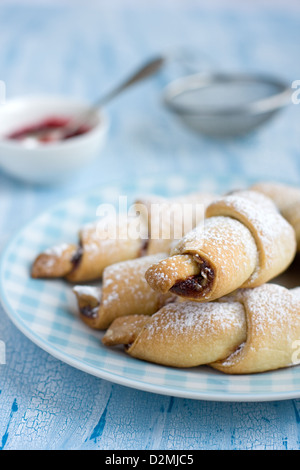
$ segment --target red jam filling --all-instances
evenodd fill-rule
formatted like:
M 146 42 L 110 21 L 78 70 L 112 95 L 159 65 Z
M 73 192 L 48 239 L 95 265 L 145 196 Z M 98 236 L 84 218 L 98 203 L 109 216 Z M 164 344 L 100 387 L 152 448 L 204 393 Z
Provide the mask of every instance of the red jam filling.
M 26 139 L 31 138 L 41 143 L 49 143 L 57 141 L 57 137 L 54 131 L 65 128 L 69 124 L 70 120 L 69 118 L 61 117 L 48 117 L 39 122 L 31 125 L 25 126 L 11 133 L 6 136 L 7 139 L 12 140 L 22 141 Z M 64 140 L 84 134 L 91 130 L 91 128 L 87 126 L 80 126 L 75 132 L 71 132 L 64 135 L 60 140 Z
M 214 279 L 214 272 L 211 267 L 207 266 L 206 262 L 202 263 L 201 271 L 199 275 L 190 276 L 184 280 L 179 280 L 171 287 L 170 291 L 175 294 L 184 297 L 197 298 L 203 294 L 211 289 Z

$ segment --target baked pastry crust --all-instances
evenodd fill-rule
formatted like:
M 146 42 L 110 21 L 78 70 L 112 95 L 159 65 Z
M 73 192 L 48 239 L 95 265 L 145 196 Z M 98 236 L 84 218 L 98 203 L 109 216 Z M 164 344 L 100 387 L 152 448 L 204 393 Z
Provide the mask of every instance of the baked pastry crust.
M 147 227 L 148 235 L 147 245 L 145 251 L 149 255 L 162 252 L 169 252 L 171 245 L 178 241 L 189 231 L 198 225 L 204 218 L 207 207 L 217 197 L 215 194 L 202 192 L 197 194 L 197 192 L 178 197 L 168 198 L 153 196 L 138 199 L 134 206 L 137 211 L 141 210 L 141 218 Z
M 148 282 L 153 289 L 163 293 L 169 291 L 188 299 L 200 301 L 211 301 L 224 296 L 241 287 L 256 287 L 272 279 L 288 268 L 295 256 L 296 250 L 295 232 L 293 228 L 281 215 L 271 200 L 264 195 L 251 191 L 245 191 L 232 194 L 216 200 L 208 206 L 204 223 L 189 233 L 172 249 L 169 257 L 149 268 L 145 275 Z
M 123 218 L 119 216 L 119 220 L 114 230 L 112 236 L 108 233 L 106 223 L 95 223 L 86 225 L 80 230 L 78 245 L 65 243 L 46 250 L 38 255 L 32 265 L 31 274 L 33 278 L 64 278 L 73 283 L 79 283 L 91 281 L 102 278 L 104 269 L 108 266 L 123 261 L 138 258 L 142 256 L 164 252 L 169 252 L 176 233 L 184 234 L 184 221 L 189 218 L 193 227 L 197 225 L 203 217 L 207 206 L 216 196 L 212 194 L 199 192 L 177 198 L 169 199 L 151 196 L 147 198 L 137 200 L 133 207 L 137 210 L 136 217 L 132 214 Z M 153 216 L 153 205 L 158 207 L 158 211 Z M 140 233 L 136 233 L 138 220 Z M 142 208 L 141 215 L 138 214 Z
M 226 373 L 235 374 L 256 373 L 288 367 L 293 365 L 293 354 L 295 350 L 295 342 L 300 338 L 300 305 L 299 296 L 293 293 L 293 289 L 289 290 L 281 286 L 273 284 L 266 284 L 254 289 L 248 289 L 237 294 L 237 300 L 243 303 L 245 311 L 247 330 L 247 338 L 233 354 L 226 358 L 221 359 L 210 365 L 214 368 Z
M 250 190 L 256 191 L 265 195 L 272 199 L 278 208 L 281 213 L 286 219 L 293 227 L 295 231 L 297 243 L 297 251 L 300 251 L 300 189 L 297 187 L 286 185 L 286 184 L 270 182 L 260 182 L 252 186 Z
M 216 301 L 205 303 L 187 301 L 179 302 L 165 306 L 151 317 L 135 317 L 131 325 L 127 324 L 127 318 L 119 319 L 118 323 L 113 322 L 103 339 L 105 345 L 125 344 L 127 353 L 135 358 L 172 367 L 191 367 L 206 365 L 228 374 L 250 374 L 283 368 L 293 365 L 294 342 L 300 338 L 300 295 L 277 284 L 265 284 L 252 289 L 239 289 L 233 294 Z M 122 336 L 117 333 L 122 325 Z M 126 327 L 130 334 L 126 335 Z
M 245 339 L 245 320 L 241 303 L 221 303 L 217 302 L 201 303 L 188 301 L 171 304 L 166 306 L 150 317 L 140 316 L 135 318 L 130 325 L 128 317 L 112 323 L 102 339 L 103 343 L 109 346 L 119 344 L 124 344 L 129 355 L 142 360 L 168 366 L 184 368 L 207 364 L 226 357 L 236 349 Z M 127 329 L 128 335 L 124 334 Z
M 76 297 L 81 318 L 86 324 L 92 328 L 101 330 L 105 329 L 118 317 L 138 314 L 151 315 L 167 303 L 175 300 L 175 296 L 170 293 L 163 294 L 153 291 L 145 279 L 145 270 L 154 262 L 162 259 L 167 255 L 161 254 L 151 255 L 136 259 L 124 261 L 104 268 L 102 283 L 101 287 L 87 286 L 78 285 L 73 287 L 73 291 Z
M 36 258 L 32 267 L 32 277 L 63 278 L 75 284 L 73 290 L 76 297 L 81 320 L 93 329 L 106 330 L 101 342 L 107 346 L 124 345 L 126 353 L 138 359 L 173 367 L 194 367 L 205 365 L 227 374 L 250 374 L 274 370 L 294 365 L 293 356 L 300 337 L 300 288 L 290 289 L 269 282 L 289 267 L 300 248 L 300 189 L 276 183 L 259 183 L 244 191 L 237 191 L 222 197 L 204 193 L 191 194 L 180 198 L 168 199 L 152 197 L 137 200 L 134 207 L 146 209 L 141 221 L 146 237 L 129 238 L 125 236 L 106 239 L 99 236 L 99 224 L 88 225 L 80 231 L 78 244 L 62 244 L 47 250 Z M 131 232 L 132 219 L 126 219 L 117 230 L 127 234 Z M 193 230 L 185 232 L 181 222 L 187 218 L 192 222 Z M 103 283 L 96 286 L 84 284 L 101 278 Z M 158 212 L 153 212 L 153 206 L 158 206 Z M 194 210 L 198 204 L 201 211 Z M 178 240 L 179 233 L 185 234 Z
M 64 277 L 70 282 L 74 283 L 91 281 L 101 278 L 105 267 L 114 263 L 139 257 L 142 249 L 143 241 L 133 237 L 131 238 L 127 236 L 134 224 L 133 219 L 123 219 L 116 228 L 119 234 L 118 237 L 112 238 L 109 233 L 106 226 L 96 223 L 92 224 L 88 224 L 81 229 L 79 233 L 79 241 L 78 245 L 64 243 L 53 248 L 48 249 L 44 252 L 38 255 L 33 264 L 31 274 L 33 278 L 51 278 Z

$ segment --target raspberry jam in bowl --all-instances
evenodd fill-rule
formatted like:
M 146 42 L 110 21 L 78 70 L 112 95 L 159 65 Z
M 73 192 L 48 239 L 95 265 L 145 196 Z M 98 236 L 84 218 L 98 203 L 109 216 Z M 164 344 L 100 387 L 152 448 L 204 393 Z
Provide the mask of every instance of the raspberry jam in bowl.
M 66 129 L 71 120 L 69 118 L 58 116 L 46 117 L 41 121 L 21 128 L 10 133 L 5 137 L 10 140 L 16 140 L 23 143 L 28 144 L 32 143 L 32 145 L 54 143 L 58 140 L 64 140 L 84 134 L 90 131 L 92 127 L 85 125 L 81 125 L 73 131 L 68 132 L 61 138 L 57 131 Z
M 108 119 L 104 110 L 97 110 L 90 112 L 89 104 L 71 98 L 50 96 L 31 96 L 12 99 L 0 106 L 0 169 L 20 180 L 31 183 L 48 184 L 64 182 L 81 169 L 85 167 L 99 156 L 107 135 L 108 125 Z M 89 110 L 89 121 L 72 130 L 72 126 L 67 126 Z

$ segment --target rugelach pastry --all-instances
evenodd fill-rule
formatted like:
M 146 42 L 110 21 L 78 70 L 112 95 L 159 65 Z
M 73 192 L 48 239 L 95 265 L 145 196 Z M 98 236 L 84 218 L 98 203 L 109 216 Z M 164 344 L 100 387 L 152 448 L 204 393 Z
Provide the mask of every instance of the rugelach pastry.
M 207 302 L 222 297 L 239 288 L 251 288 L 259 286 L 269 281 L 287 269 L 295 257 L 296 249 L 296 241 L 294 229 L 280 213 L 271 199 L 255 191 L 241 191 L 233 194 L 219 198 L 210 204 L 207 208 L 204 222 L 186 235 L 172 249 L 169 257 L 153 265 L 147 270 L 145 275 L 148 283 L 155 290 L 162 293 L 170 292 L 187 299 Z
M 116 319 L 108 329 L 102 340 L 106 346 L 125 345 L 125 351 L 131 356 L 142 360 L 167 366 L 184 368 L 206 365 L 228 374 L 250 374 L 274 370 L 294 365 L 295 345 L 300 337 L 300 296 L 297 289 L 290 290 L 278 285 L 269 283 L 252 289 L 240 289 L 231 295 L 215 301 L 203 303 L 188 301 L 178 302 L 164 306 L 152 316 L 138 315 Z
M 145 253 L 152 254 L 163 252 L 168 253 L 174 242 L 178 241 L 187 233 L 198 225 L 204 219 L 206 208 L 217 196 L 212 193 L 193 193 L 183 196 L 171 198 L 166 198 L 155 196 L 140 199 L 136 201 L 135 207 L 138 212 L 140 211 L 141 218 L 147 227 L 148 238 L 145 242 L 144 249 Z
M 124 261 L 104 268 L 102 283 L 101 287 L 79 285 L 74 287 L 72 292 L 76 295 L 80 317 L 86 324 L 92 328 L 102 330 L 107 328 L 111 323 L 115 319 L 122 316 L 134 315 L 142 312 L 145 315 L 151 315 L 157 311 L 164 305 L 176 300 L 176 297 L 170 293 L 162 294 L 154 291 L 145 280 L 145 272 L 150 265 L 160 260 L 167 255 L 164 254 L 158 254 L 141 257 L 137 259 Z
M 134 224 L 134 219 L 124 220 L 116 226 L 117 233 L 124 235 L 112 238 L 104 226 L 98 223 L 88 224 L 81 229 L 79 235 L 79 241 L 78 245 L 63 243 L 48 249 L 38 255 L 33 264 L 31 274 L 33 278 L 66 278 L 69 282 L 78 283 L 96 280 L 101 277 L 106 266 L 118 262 L 125 260 L 134 259 L 140 256 L 143 248 L 143 240 L 127 236 Z
M 268 182 L 262 182 L 256 184 L 252 186 L 251 190 L 257 191 L 267 196 L 272 199 L 278 208 L 281 213 L 286 219 L 293 227 L 295 231 L 296 235 L 297 245 L 297 251 L 300 251 L 300 188 L 280 183 Z
M 215 197 L 213 194 L 201 193 L 189 194 L 180 198 L 169 199 L 153 197 L 137 200 L 135 204 L 137 212 L 136 216 L 120 218 L 115 228 L 116 236 L 109 236 L 107 229 L 107 224 L 95 223 L 87 225 L 80 230 L 78 244 L 63 243 L 48 249 L 36 257 L 32 266 L 31 273 L 32 278 L 64 278 L 73 283 L 80 283 L 100 279 L 105 268 L 110 265 L 119 262 L 170 250 L 170 246 L 174 241 L 174 236 L 179 233 L 181 238 L 184 233 L 185 223 L 187 219 L 192 221 L 192 227 L 196 226 L 204 216 L 204 212 L 207 206 Z M 139 224 L 139 231 L 137 235 L 137 220 Z M 187 224 L 188 230 L 192 229 L 191 225 Z M 141 211 L 141 215 L 137 214 Z

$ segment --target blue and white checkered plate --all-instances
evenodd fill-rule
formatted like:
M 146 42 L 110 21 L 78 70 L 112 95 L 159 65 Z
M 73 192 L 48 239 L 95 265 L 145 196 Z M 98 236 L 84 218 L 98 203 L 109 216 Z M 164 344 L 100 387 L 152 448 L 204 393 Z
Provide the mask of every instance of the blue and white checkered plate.
M 3 306 L 10 318 L 23 334 L 44 350 L 65 363 L 92 375 L 120 384 L 145 391 L 185 398 L 221 401 L 264 401 L 290 399 L 300 397 L 300 366 L 262 374 L 238 376 L 230 376 L 206 367 L 186 369 L 176 369 L 148 363 L 130 357 L 121 349 L 107 348 L 101 344 L 102 333 L 93 331 L 80 321 L 76 314 L 75 303 L 70 285 L 62 280 L 35 280 L 30 277 L 30 268 L 35 256 L 46 248 L 61 242 L 76 242 L 78 230 L 83 224 L 96 220 L 96 208 L 102 203 L 116 203 L 119 196 L 128 196 L 128 205 L 138 196 L 153 193 L 168 196 L 199 190 L 220 192 L 224 190 L 245 186 L 243 181 L 224 182 L 209 180 L 201 181 L 195 177 L 185 179 L 178 176 L 158 179 L 150 177 L 141 179 L 137 182 L 124 183 L 120 182 L 102 187 L 76 198 L 64 202 L 38 217 L 18 233 L 6 249 L 2 257 L 0 269 L 0 295 Z

